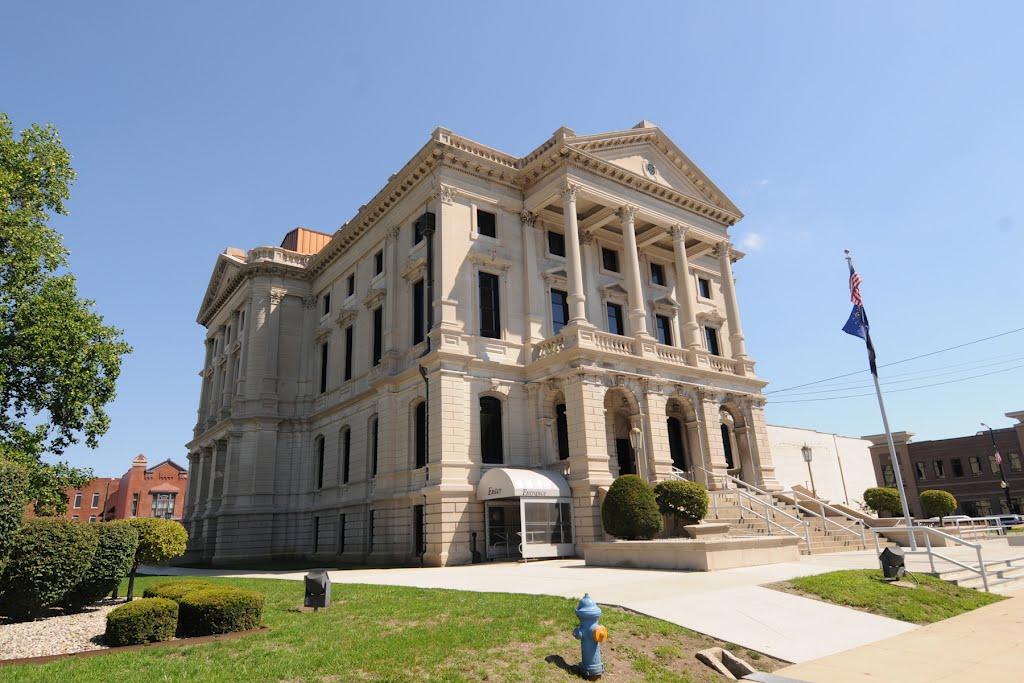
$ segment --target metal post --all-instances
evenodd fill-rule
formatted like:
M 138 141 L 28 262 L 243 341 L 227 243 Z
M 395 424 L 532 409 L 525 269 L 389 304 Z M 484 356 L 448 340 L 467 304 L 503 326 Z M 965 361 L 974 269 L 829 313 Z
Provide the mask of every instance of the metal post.
M 934 559 L 932 548 L 930 542 L 930 535 L 926 529 L 924 535 L 926 545 L 931 568 L 932 574 L 936 574 Z M 915 530 L 911 530 L 911 536 L 913 537 L 915 533 Z
M 877 375 L 872 373 L 886 437 L 891 461 L 893 466 L 897 485 L 900 496 L 906 525 L 908 529 L 912 529 L 912 522 L 902 476 L 887 418 L 884 402 Z M 912 550 L 917 550 L 916 536 L 910 532 L 910 542 Z
M 993 429 L 983 422 L 980 424 L 988 429 L 993 448 L 994 455 L 997 456 L 998 464 L 1000 469 L 1001 481 L 1000 485 L 1005 493 L 1008 513 L 1015 513 L 1012 503 L 1010 488 L 1002 460 L 1001 456 L 998 455 L 998 450 L 995 439 Z

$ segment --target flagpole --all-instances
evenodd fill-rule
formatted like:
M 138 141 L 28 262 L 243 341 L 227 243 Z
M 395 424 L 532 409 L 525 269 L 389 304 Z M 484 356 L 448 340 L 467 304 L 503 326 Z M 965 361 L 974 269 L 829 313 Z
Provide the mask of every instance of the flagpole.
M 916 536 L 913 531 L 912 522 L 900 467 L 886 413 L 883 396 L 876 370 L 872 373 L 890 456 L 901 501 L 904 518 L 908 531 L 910 545 L 912 552 L 917 550 Z M 852 260 L 848 250 L 844 250 L 849 267 L 853 272 Z

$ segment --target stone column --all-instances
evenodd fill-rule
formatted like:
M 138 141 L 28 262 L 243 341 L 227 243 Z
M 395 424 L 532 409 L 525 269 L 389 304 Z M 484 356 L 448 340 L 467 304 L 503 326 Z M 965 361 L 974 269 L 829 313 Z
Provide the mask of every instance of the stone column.
M 658 388 L 649 388 L 645 392 L 647 430 L 650 436 L 649 444 L 645 444 L 648 454 L 648 462 L 651 468 L 649 482 L 654 483 L 669 479 L 672 472 L 672 463 L 667 422 L 667 407 L 668 399 Z
M 579 235 L 583 258 L 584 283 L 588 318 L 598 328 L 605 326 L 605 314 L 602 308 L 602 298 L 597 286 L 599 274 L 599 257 L 598 248 L 592 231 L 585 230 Z
M 727 241 L 719 242 L 715 251 L 719 259 L 722 278 L 722 284 L 730 333 L 729 338 L 733 358 L 737 360 L 746 360 L 748 357 L 745 351 L 744 338 L 741 327 L 736 296 L 734 280 L 731 267 L 731 257 L 732 253 L 731 244 Z
M 721 432 L 721 404 L 714 395 L 705 394 L 698 407 L 703 413 L 703 423 L 705 428 L 706 462 L 705 468 L 713 475 L 722 475 L 729 474 Z M 722 488 L 721 480 L 715 480 L 707 483 L 709 489 Z
M 524 280 L 525 294 L 523 299 L 526 330 L 527 362 L 531 360 L 532 347 L 543 340 L 543 315 L 545 308 L 542 295 L 543 291 L 541 284 L 538 266 L 538 257 L 537 238 L 540 231 L 536 229 L 536 216 L 530 212 L 524 210 L 520 215 L 524 254 Z
M 608 446 L 605 436 L 604 396 L 606 389 L 597 378 L 580 373 L 567 378 L 562 386 L 566 400 L 569 440 L 569 482 L 574 501 L 574 512 L 577 544 L 604 539 L 600 515 L 600 509 L 604 493 L 613 481 L 609 466 Z
M 400 225 L 392 228 L 387 232 L 385 245 L 386 271 L 385 276 L 387 291 L 390 295 L 389 300 L 385 301 L 384 320 L 383 350 L 384 354 L 392 353 L 397 354 L 399 346 L 399 332 L 402 326 L 398 323 L 399 317 L 398 302 L 401 298 L 398 293 L 399 265 L 399 247 Z
M 628 294 L 629 315 L 632 334 L 636 337 L 649 337 L 647 326 L 646 313 L 643 302 L 643 293 L 635 230 L 635 217 L 637 209 L 631 206 L 622 206 L 617 213 L 622 225 L 624 244 L 626 272 L 625 282 Z
M 581 252 L 579 239 L 578 220 L 576 210 L 576 198 L 579 188 L 578 186 L 567 182 L 562 189 L 567 257 L 568 283 L 569 287 L 568 300 L 570 311 L 570 324 L 581 324 L 585 326 L 590 326 L 586 313 L 586 299 L 583 285 Z
M 685 244 L 686 228 L 680 225 L 676 225 L 671 228 L 674 250 L 675 262 L 676 287 L 679 306 L 679 320 L 682 346 L 693 349 L 700 348 L 699 327 L 696 321 L 696 305 L 692 281 L 690 274 Z

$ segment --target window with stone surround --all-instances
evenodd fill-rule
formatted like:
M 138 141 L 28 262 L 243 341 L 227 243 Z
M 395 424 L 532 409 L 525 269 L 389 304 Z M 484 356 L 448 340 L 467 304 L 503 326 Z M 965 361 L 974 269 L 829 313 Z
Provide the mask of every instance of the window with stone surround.
M 551 289 L 552 328 L 554 334 L 558 334 L 564 326 L 568 324 L 569 320 L 569 310 L 566 291 Z
M 499 276 L 492 273 L 481 271 L 478 274 L 480 329 L 480 336 L 490 338 L 501 338 Z
M 671 325 L 671 320 L 667 316 L 661 315 L 655 315 L 655 321 L 656 333 L 659 343 L 670 346 L 673 345 Z
M 350 297 L 355 294 L 355 274 L 353 273 L 347 276 L 347 296 Z
M 618 303 L 608 302 L 606 305 L 607 312 L 608 332 L 618 335 L 625 335 L 625 324 L 622 306 Z
M 380 275 L 384 270 L 384 253 L 383 248 L 374 254 L 374 276 Z
M 493 238 L 497 238 L 496 229 L 496 214 L 491 212 L 476 208 L 476 226 L 478 235 Z
M 173 515 L 176 493 L 158 493 L 153 495 L 152 510 L 152 516 L 158 518 L 171 519 Z
M 566 257 L 565 240 L 564 233 L 551 230 L 547 230 L 547 246 L 549 255 L 553 256 Z
M 927 480 L 927 470 L 925 462 L 914 462 L 915 469 L 917 480 Z
M 349 483 L 350 477 L 351 453 L 351 429 L 346 426 L 340 430 L 339 446 L 340 450 L 340 460 L 341 482 L 343 484 Z
M 413 283 L 412 288 L 413 307 L 412 334 L 412 345 L 420 344 L 425 338 L 426 328 L 425 315 L 426 311 L 425 290 L 425 284 L 422 278 Z
M 324 341 L 320 346 L 320 370 L 319 393 L 323 394 L 327 391 L 328 375 L 328 368 L 329 352 L 328 342 Z
M 990 468 L 991 473 L 998 474 L 1000 471 L 999 463 L 998 463 L 994 454 L 988 456 Z
M 969 458 L 969 465 L 973 476 L 980 476 L 982 472 L 980 461 L 980 458 L 973 456 Z
M 1018 472 L 1022 471 L 1022 464 L 1021 457 L 1019 453 L 1009 453 L 1008 456 L 1010 468 L 1010 471 L 1014 472 Z
M 370 476 L 375 478 L 378 472 L 379 448 L 379 421 L 377 415 L 371 418 L 369 433 L 370 449 Z
M 91 508 L 98 508 L 100 504 L 100 493 L 95 491 L 92 495 L 92 501 Z
M 74 504 L 73 508 L 78 509 L 82 507 L 82 503 L 83 495 L 81 492 L 75 493 Z
M 708 353 L 715 356 L 721 356 L 719 341 L 719 332 L 717 328 L 710 326 L 705 326 L 705 340 Z
M 316 490 L 323 489 L 325 462 L 325 440 L 323 435 L 318 435 L 315 440 L 316 458 Z
M 383 305 L 373 310 L 373 316 L 372 365 L 376 366 L 380 364 L 382 358 L 383 336 Z
M 323 294 L 321 298 L 322 304 L 322 315 L 326 315 L 330 313 L 331 309 L 331 294 L 329 290 Z
M 567 421 L 566 406 L 563 402 L 555 406 L 556 418 L 556 426 L 558 453 L 560 460 L 565 460 L 569 458 L 569 441 Z
M 601 249 L 603 270 L 616 273 L 620 272 L 619 265 L 618 251 L 607 247 L 602 247 Z
M 708 299 L 712 299 L 712 293 L 710 280 L 706 278 L 698 277 L 698 293 L 701 298 Z
M 345 382 L 353 378 L 354 336 L 354 330 L 352 325 L 345 327 L 345 359 L 344 376 Z
M 131 510 L 131 517 L 136 517 L 138 513 L 139 499 L 139 493 L 134 493 L 132 497 Z
M 422 400 L 415 405 L 414 412 L 414 432 L 415 454 L 415 468 L 419 469 L 426 466 L 427 452 L 427 421 L 426 402 Z
M 941 460 L 934 460 L 933 463 L 933 467 L 936 479 L 946 479 L 945 471 L 944 462 Z
M 885 487 L 892 488 L 896 486 L 895 476 L 893 467 L 890 463 L 882 464 L 883 483 Z
M 503 464 L 502 401 L 492 396 L 482 396 L 479 401 L 480 431 L 482 462 L 486 464 Z
M 653 285 L 666 286 L 666 280 L 664 266 L 661 264 L 652 262 L 650 265 L 651 282 Z

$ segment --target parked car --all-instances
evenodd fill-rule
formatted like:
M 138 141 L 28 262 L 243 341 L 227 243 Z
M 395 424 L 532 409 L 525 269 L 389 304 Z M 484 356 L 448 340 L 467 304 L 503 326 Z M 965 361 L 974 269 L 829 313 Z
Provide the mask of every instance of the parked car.
M 1001 515 L 997 515 L 995 520 L 998 525 L 1004 527 L 1009 527 L 1024 524 L 1024 517 L 1016 514 L 1003 514 Z

